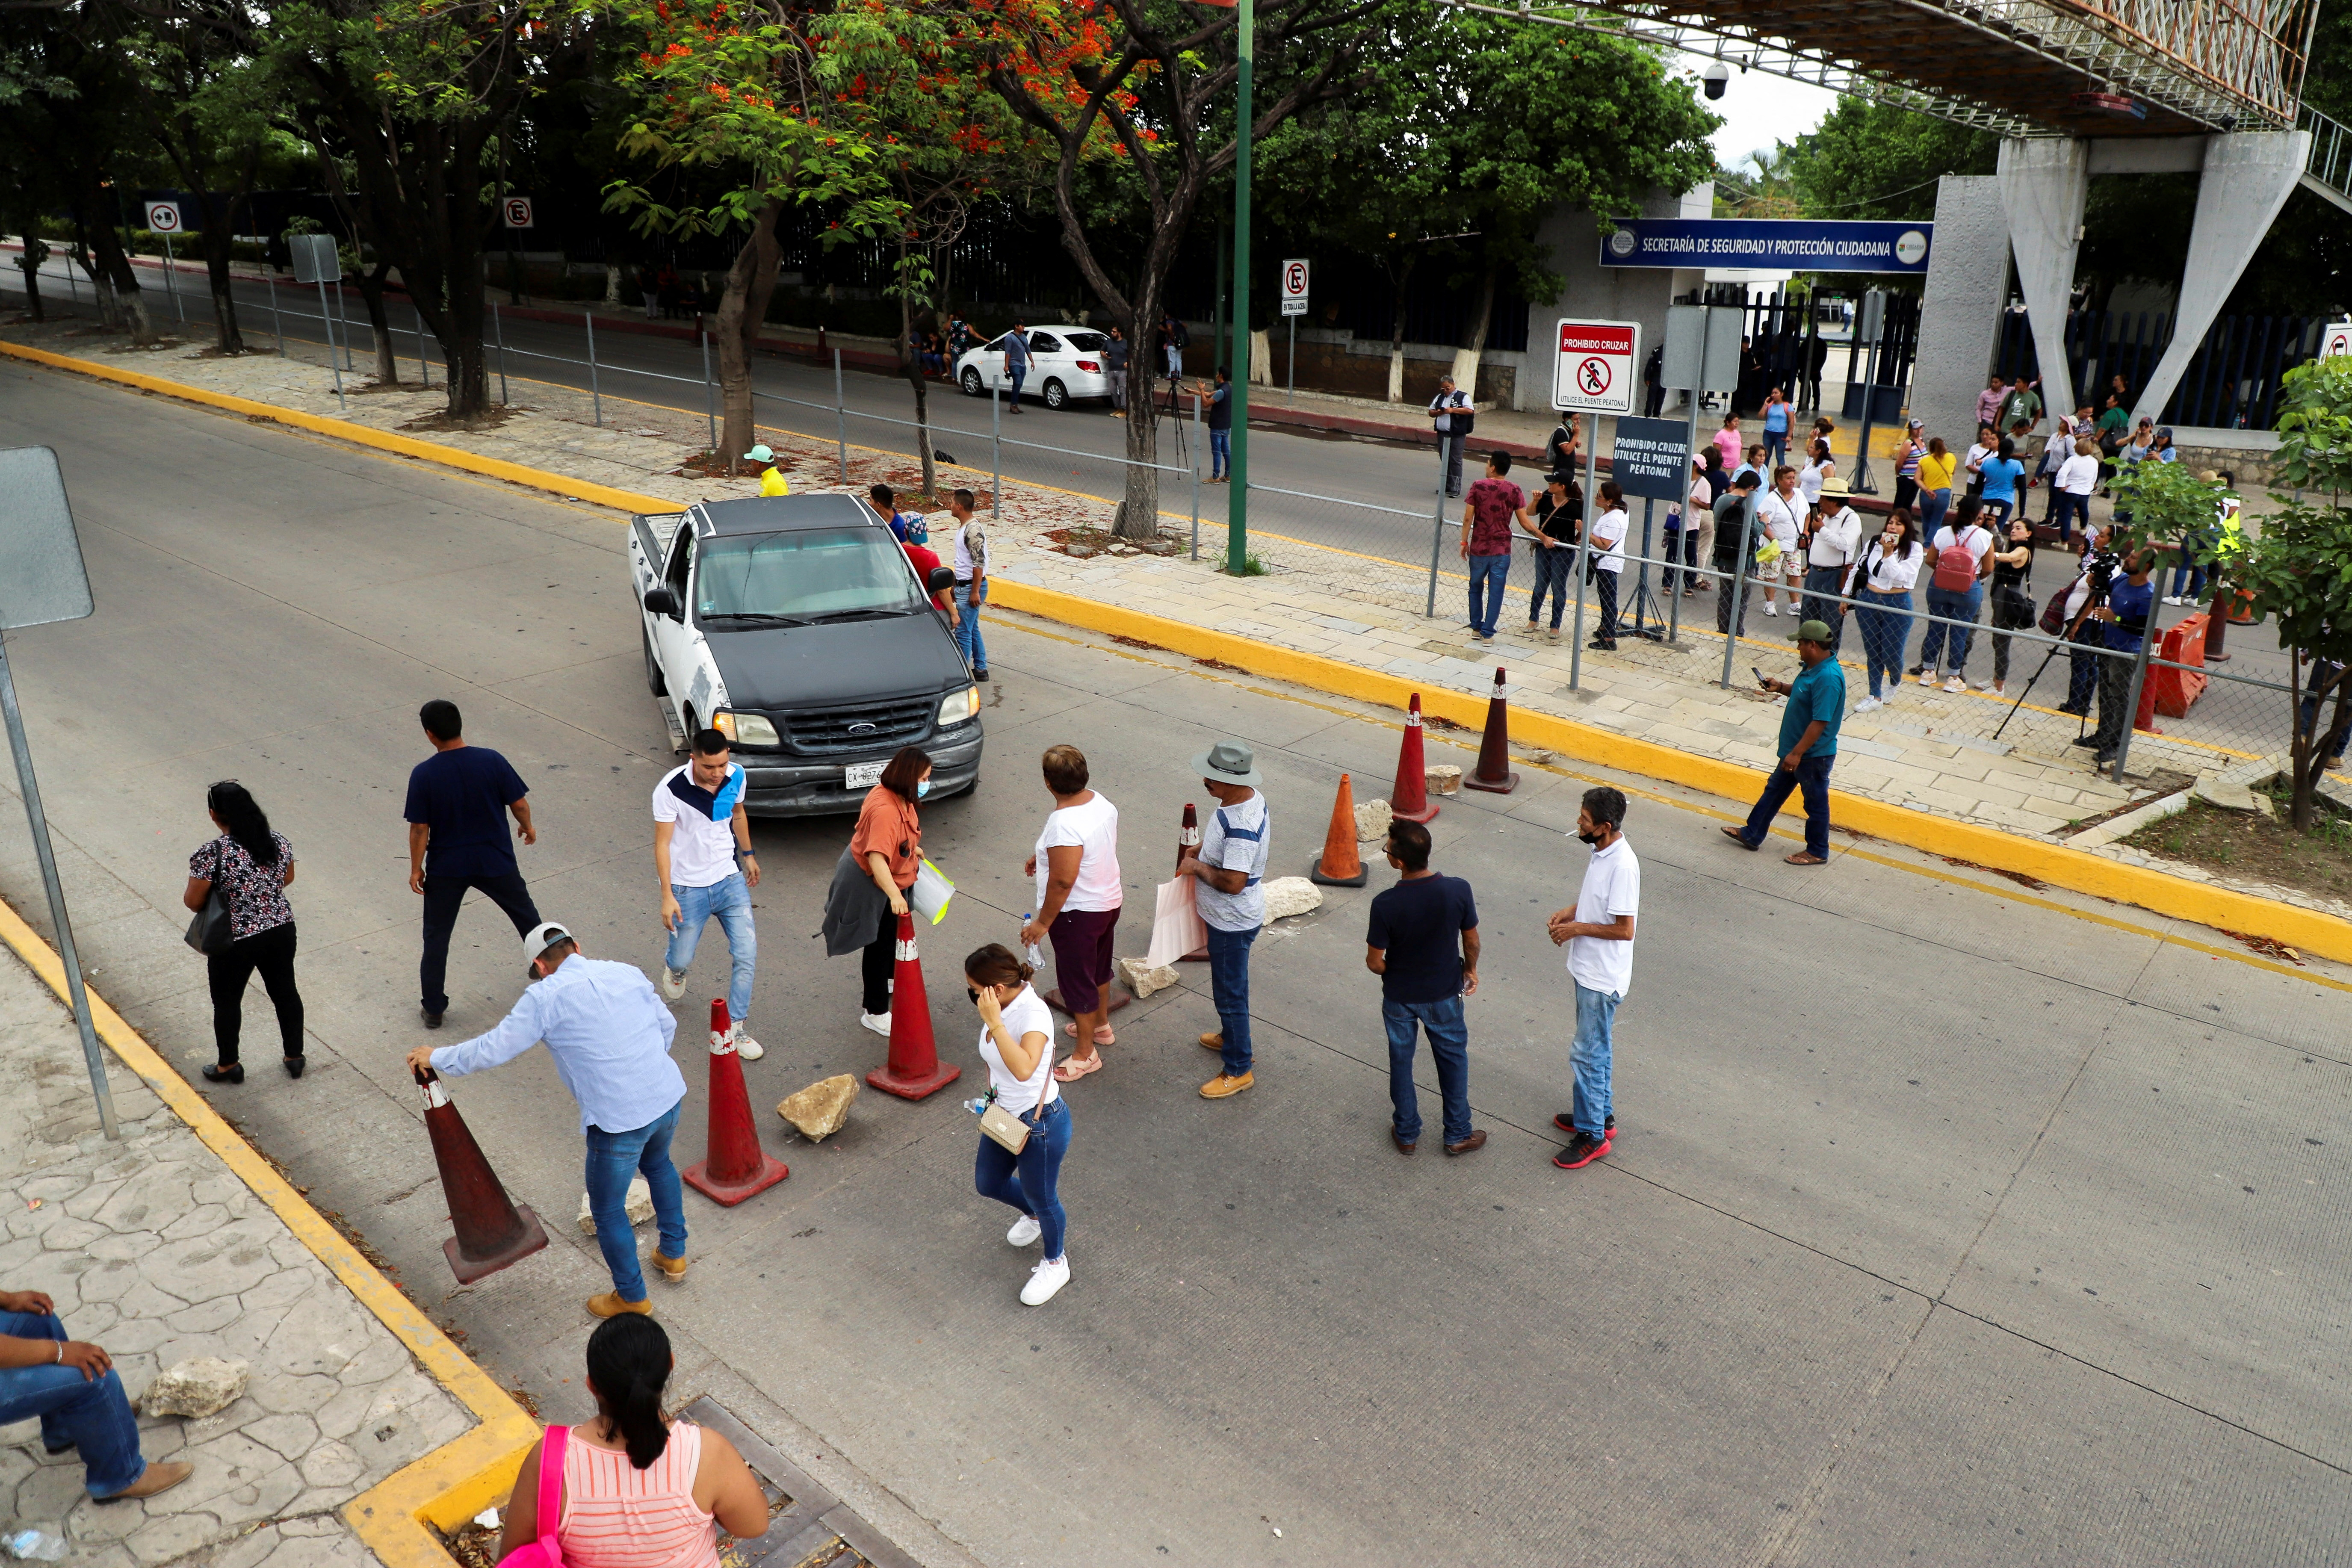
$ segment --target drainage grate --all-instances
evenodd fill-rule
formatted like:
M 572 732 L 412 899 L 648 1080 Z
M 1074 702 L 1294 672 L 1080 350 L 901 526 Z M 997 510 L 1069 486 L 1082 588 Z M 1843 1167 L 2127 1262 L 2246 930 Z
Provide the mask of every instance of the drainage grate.
M 693 1401 L 680 1415 L 729 1437 L 762 1483 L 776 1509 L 765 1536 L 743 1542 L 720 1532 L 719 1553 L 722 1568 L 919 1568 L 916 1562 L 886 1540 L 824 1487 L 754 1434 L 720 1403 L 707 1395 Z

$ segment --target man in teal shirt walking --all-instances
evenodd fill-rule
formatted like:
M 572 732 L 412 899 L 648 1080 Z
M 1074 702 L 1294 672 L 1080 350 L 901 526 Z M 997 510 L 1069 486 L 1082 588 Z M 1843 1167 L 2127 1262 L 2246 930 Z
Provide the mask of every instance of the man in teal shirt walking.
M 1832 630 L 1824 621 L 1806 620 L 1792 634 L 1803 668 L 1792 682 L 1759 677 L 1763 689 L 1788 696 L 1779 738 L 1780 759 L 1744 827 L 1725 826 L 1720 830 L 1750 852 L 1759 848 L 1776 815 L 1792 790 L 1801 790 L 1806 820 L 1805 849 L 1784 858 L 1789 865 L 1819 866 L 1828 863 L 1829 796 L 1828 781 L 1836 749 L 1836 738 L 1845 709 L 1845 682 L 1842 668 L 1832 656 Z

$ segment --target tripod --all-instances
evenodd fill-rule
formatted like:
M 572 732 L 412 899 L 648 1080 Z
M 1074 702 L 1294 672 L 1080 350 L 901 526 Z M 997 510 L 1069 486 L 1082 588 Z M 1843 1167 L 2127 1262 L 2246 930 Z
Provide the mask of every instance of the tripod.
M 2063 638 L 2050 647 L 2041 663 L 2026 682 L 2011 711 L 1997 728 L 1992 739 L 1998 741 L 2008 723 L 2015 715 L 2049 664 L 2062 649 L 2071 649 L 2075 644 L 2080 629 L 2092 612 L 2106 597 L 2104 587 L 2094 589 L 2068 627 Z M 2088 712 L 2078 716 L 2078 737 L 2087 729 Z
M 1654 641 L 1667 641 L 1664 625 L 1669 618 L 1666 611 L 1660 606 L 1650 587 L 1651 559 L 1654 500 L 1645 497 L 1640 563 L 1631 600 L 1632 625 L 1624 628 L 1633 636 Z M 1621 623 L 1624 620 L 1627 606 L 1621 606 L 1618 614 Z

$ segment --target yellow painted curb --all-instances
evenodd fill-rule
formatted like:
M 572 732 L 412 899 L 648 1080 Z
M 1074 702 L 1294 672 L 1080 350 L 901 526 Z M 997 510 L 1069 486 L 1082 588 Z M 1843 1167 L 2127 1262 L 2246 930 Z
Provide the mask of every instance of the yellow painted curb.
M 137 1074 L 392 1333 L 442 1386 L 476 1415 L 478 1426 L 392 1475 L 346 1505 L 342 1514 L 362 1542 L 389 1568 L 448 1568 L 452 1560 L 426 1526 L 451 1531 L 510 1492 L 517 1469 L 541 1430 L 537 1423 L 352 1246 L 93 990 L 86 990 L 97 1034 L 120 1062 Z M 56 952 L 13 909 L 0 902 L 0 942 L 5 942 L 60 999 L 68 999 L 63 965 Z
M 2263 937 L 2339 962 L 2352 963 L 2352 921 L 2018 836 L 1832 790 L 1834 815 L 1841 826 L 1926 852 L 2025 874 L 2068 890 L 2116 900 L 2220 930 Z M 1485 725 L 1485 697 L 1418 687 L 1411 680 L 1318 656 L 1000 577 L 992 581 L 992 603 L 1082 628 L 1123 637 L 1340 696 L 1400 709 L 1418 691 L 1425 710 L 1475 731 Z M 1 353 L 201 404 L 268 418 L 331 437 L 631 512 L 677 511 L 679 503 L 594 485 L 428 443 L 0 341 Z M 1513 718 L 1517 742 L 1739 801 L 1759 794 L 1764 776 L 1754 769 L 1680 751 L 1538 711 L 1521 710 Z M 1783 815 L 1801 815 L 1793 798 Z

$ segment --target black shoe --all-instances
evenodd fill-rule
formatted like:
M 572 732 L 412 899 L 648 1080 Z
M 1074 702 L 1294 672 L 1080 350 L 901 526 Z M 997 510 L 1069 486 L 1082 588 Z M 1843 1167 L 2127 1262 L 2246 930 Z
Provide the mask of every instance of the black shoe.
M 425 1026 L 430 1029 L 438 1029 L 443 1026 L 444 1012 L 420 1008 L 421 1015 Z
M 2093 759 L 2095 766 L 2105 767 L 2114 763 L 2118 752 L 2114 749 L 2105 749 L 2095 753 Z
M 1556 1114 L 1553 1120 L 1555 1127 L 1559 1131 L 1572 1134 L 1577 1131 L 1571 1112 L 1564 1111 Z M 1616 1120 L 1612 1112 L 1606 1116 L 1604 1121 L 1604 1135 L 1612 1138 L 1616 1126 Z
M 1568 1145 L 1559 1152 L 1552 1162 L 1556 1167 L 1567 1170 L 1580 1169 L 1608 1154 L 1612 1144 L 1607 1136 L 1596 1141 L 1581 1131 L 1573 1136 Z
M 2091 735 L 2080 736 L 2074 739 L 2070 742 L 2077 747 L 2095 747 L 2101 744 L 2099 737 L 2095 733 Z
M 2054 711 L 2076 717 L 2088 717 L 2088 712 L 2087 705 L 2081 707 L 2061 705 Z
M 204 1068 L 201 1075 L 206 1081 L 219 1083 L 242 1084 L 245 1077 L 243 1067 L 237 1062 L 226 1065 L 210 1065 Z
M 1911 668 L 1907 673 L 1909 677 L 1916 679 L 1925 673 L 1927 667 L 1923 664 Z
M 973 680 L 978 681 L 985 681 L 990 679 L 989 671 L 983 668 L 973 671 Z
M 1588 647 L 1595 650 L 1607 651 L 1614 651 L 1618 648 L 1615 639 L 1607 639 L 1594 638 L 1588 643 Z
M 298 1055 L 283 1058 L 283 1066 L 289 1077 L 299 1079 L 302 1077 L 306 1065 L 306 1057 Z

